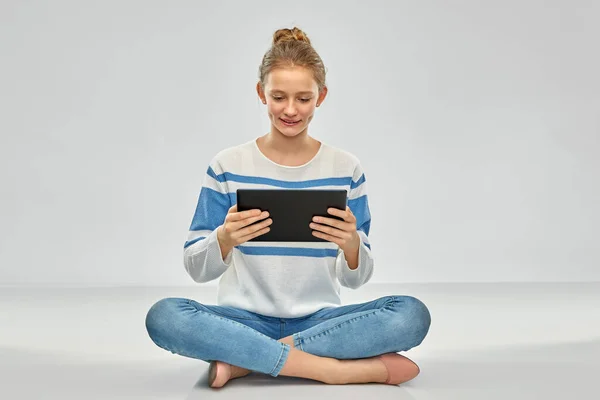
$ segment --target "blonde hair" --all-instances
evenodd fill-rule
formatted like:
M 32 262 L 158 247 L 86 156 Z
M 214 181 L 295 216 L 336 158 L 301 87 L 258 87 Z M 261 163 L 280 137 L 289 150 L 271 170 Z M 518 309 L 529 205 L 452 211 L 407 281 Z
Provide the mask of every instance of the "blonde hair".
M 272 70 L 279 68 L 291 67 L 298 66 L 310 70 L 317 85 L 319 94 L 326 85 L 326 70 L 321 58 L 312 46 L 308 36 L 300 29 L 296 27 L 292 29 L 285 28 L 275 31 L 271 48 L 264 54 L 259 70 L 259 78 L 261 86 L 264 89 L 267 77 Z

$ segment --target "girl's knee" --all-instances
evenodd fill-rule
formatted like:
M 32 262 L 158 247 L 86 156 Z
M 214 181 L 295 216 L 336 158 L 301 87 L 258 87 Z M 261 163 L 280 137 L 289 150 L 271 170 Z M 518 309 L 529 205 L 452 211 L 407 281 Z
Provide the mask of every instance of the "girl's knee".
M 431 316 L 428 308 L 423 302 L 416 298 L 410 296 L 409 304 L 410 304 L 412 320 L 411 321 L 415 334 L 415 339 L 416 341 L 415 346 L 419 345 L 423 341 L 427 334 L 429 330 L 431 323 Z
M 431 316 L 428 307 L 420 300 L 414 297 L 410 297 L 410 302 L 412 309 L 412 314 L 416 324 L 423 330 L 427 331 L 431 323 Z
M 146 315 L 145 322 L 146 329 L 152 340 L 155 341 L 155 337 L 163 332 L 171 326 L 172 326 L 173 320 L 177 313 L 177 306 L 184 299 L 174 298 L 164 298 L 152 305 Z
M 431 323 L 431 315 L 427 306 L 420 300 L 412 296 L 389 296 L 396 304 L 397 309 L 402 314 L 401 319 L 404 324 L 410 326 L 410 331 L 414 332 L 415 346 L 421 343 L 427 334 Z

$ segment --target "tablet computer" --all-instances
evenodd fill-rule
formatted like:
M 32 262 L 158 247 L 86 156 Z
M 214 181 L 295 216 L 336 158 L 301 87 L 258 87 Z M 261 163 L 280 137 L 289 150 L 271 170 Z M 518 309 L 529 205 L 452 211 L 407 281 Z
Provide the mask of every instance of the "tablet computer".
M 344 219 L 328 213 L 328 208 L 335 208 L 346 211 L 347 203 L 347 190 L 283 189 L 237 189 L 237 212 L 255 209 L 269 212 L 269 218 L 273 221 L 268 232 L 248 241 L 313 242 L 326 242 L 326 240 L 312 235 L 313 229 L 309 226 L 314 216 L 322 216 L 342 220 Z M 263 219 L 252 224 L 261 223 Z

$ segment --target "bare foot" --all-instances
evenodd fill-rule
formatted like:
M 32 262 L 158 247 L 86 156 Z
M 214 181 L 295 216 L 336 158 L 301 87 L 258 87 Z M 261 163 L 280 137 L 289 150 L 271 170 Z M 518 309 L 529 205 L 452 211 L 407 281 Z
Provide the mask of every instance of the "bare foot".
M 361 359 L 347 359 L 341 360 L 340 378 L 342 384 L 353 383 L 366 383 L 370 382 L 385 383 L 389 383 L 395 385 L 412 379 L 419 374 L 420 369 L 414 362 L 406 357 L 396 353 L 392 358 L 385 362 L 379 357 L 373 357 Z
M 210 387 L 217 388 L 224 386 L 229 380 L 248 375 L 251 371 L 247 369 L 236 366 L 220 361 L 210 361 L 208 382 Z
M 342 367 L 340 370 L 339 382 L 342 384 L 355 383 L 367 383 L 371 382 L 382 383 L 387 382 L 388 374 L 385 364 L 374 356 L 370 358 L 358 359 L 340 359 Z

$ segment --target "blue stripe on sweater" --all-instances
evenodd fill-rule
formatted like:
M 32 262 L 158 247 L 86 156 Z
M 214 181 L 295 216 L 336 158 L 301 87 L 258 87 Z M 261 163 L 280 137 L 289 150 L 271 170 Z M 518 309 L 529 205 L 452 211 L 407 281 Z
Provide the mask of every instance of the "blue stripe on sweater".
M 343 186 L 350 185 L 350 188 L 353 189 L 359 186 L 365 181 L 364 173 L 355 183 L 352 179 L 352 177 L 345 177 L 327 178 L 299 181 L 287 181 L 255 176 L 240 175 L 227 172 L 217 175 L 209 165 L 207 172 L 207 174 L 219 182 L 223 183 L 224 182 L 230 181 L 253 184 L 265 184 L 284 188 L 295 189 L 324 186 Z
M 184 245 L 184 249 L 200 240 L 207 238 L 205 237 L 199 237 L 190 241 L 186 241 Z
M 288 256 L 322 257 L 337 257 L 337 249 L 302 248 L 295 247 L 291 247 L 253 246 L 247 246 L 239 245 L 241 246 L 236 246 L 242 253 L 250 255 Z M 206 238 L 204 237 L 200 237 L 185 243 L 184 248 L 185 248 L 196 242 Z M 371 248 L 369 244 L 363 242 L 369 249 Z
M 203 186 L 200 192 L 195 212 L 189 230 L 213 230 L 222 224 L 230 207 L 231 207 L 229 197 L 226 195 L 207 187 Z
M 236 247 L 243 253 L 250 255 L 262 255 L 285 256 L 293 256 L 316 257 L 337 257 L 337 249 L 302 248 L 286 247 L 270 247 L 266 246 L 262 247 L 253 247 L 240 245 Z

